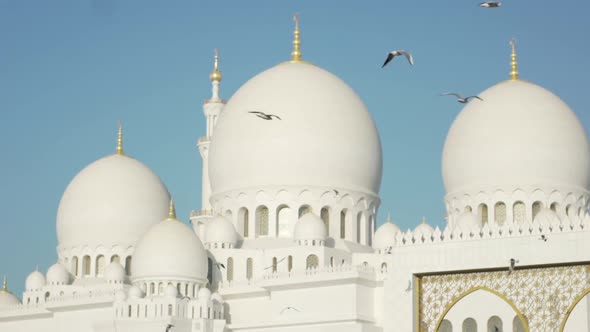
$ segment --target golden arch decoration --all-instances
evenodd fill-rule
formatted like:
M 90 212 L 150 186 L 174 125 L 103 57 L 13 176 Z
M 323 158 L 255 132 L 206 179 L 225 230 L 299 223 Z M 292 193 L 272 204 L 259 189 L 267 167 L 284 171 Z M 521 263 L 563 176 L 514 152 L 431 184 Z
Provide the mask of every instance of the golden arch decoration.
M 586 295 L 590 294 L 590 288 L 587 288 L 579 295 L 575 298 L 573 302 L 568 308 L 565 314 L 559 329 L 559 332 L 564 332 L 565 327 L 569 317 L 577 305 Z
M 498 297 L 508 304 L 516 313 L 520 320 L 526 332 L 530 332 L 527 319 L 524 315 L 518 308 L 515 303 L 503 294 L 499 292 L 489 288 L 485 286 L 477 286 L 468 290 L 455 298 L 451 303 L 446 306 L 436 324 L 434 331 L 438 331 L 442 322 L 449 311 L 461 300 L 467 296 L 479 290 L 486 291 Z

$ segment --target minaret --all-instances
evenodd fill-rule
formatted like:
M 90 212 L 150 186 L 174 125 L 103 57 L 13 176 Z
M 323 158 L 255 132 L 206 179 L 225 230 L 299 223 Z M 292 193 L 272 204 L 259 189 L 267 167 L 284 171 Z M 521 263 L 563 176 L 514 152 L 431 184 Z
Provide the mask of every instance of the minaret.
M 215 126 L 218 118 L 226 102 L 219 97 L 219 86 L 222 79 L 222 75 L 219 69 L 219 58 L 217 49 L 215 49 L 214 64 L 213 70 L 209 77 L 212 84 L 212 95 L 210 99 L 206 100 L 203 105 L 203 111 L 206 121 L 206 136 L 200 138 L 197 145 L 199 149 L 202 159 L 202 193 L 201 210 L 191 212 L 191 221 L 198 235 L 201 235 L 199 229 L 203 222 L 207 219 L 212 217 L 212 213 L 210 200 L 211 192 L 211 188 L 208 169 L 208 158 L 210 139 L 213 135 Z

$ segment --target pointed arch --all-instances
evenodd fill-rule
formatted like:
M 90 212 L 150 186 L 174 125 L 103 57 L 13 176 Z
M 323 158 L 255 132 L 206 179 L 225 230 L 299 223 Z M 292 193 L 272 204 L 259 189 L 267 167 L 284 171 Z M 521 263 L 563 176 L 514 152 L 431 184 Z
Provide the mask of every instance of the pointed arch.
M 568 308 L 561 323 L 559 330 L 559 332 L 564 332 L 568 319 L 579 302 L 586 297 L 586 295 L 590 294 L 590 288 L 584 290 L 581 294 L 576 297 L 572 303 Z
M 486 291 L 498 297 L 509 305 L 515 312 L 517 316 L 520 320 L 526 332 L 530 332 L 527 319 L 522 312 L 518 308 L 515 303 L 503 294 L 499 292 L 489 288 L 485 286 L 476 286 L 466 291 L 460 295 L 454 298 L 454 300 L 444 308 L 443 312 L 437 322 L 434 331 L 438 331 L 439 328 L 447 314 L 454 306 L 464 298 L 469 295 L 477 291 Z

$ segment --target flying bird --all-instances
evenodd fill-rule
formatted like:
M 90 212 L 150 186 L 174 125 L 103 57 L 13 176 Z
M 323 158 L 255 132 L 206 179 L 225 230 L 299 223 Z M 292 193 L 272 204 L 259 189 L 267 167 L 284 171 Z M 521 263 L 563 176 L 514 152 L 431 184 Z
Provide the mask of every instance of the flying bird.
M 282 119 L 278 116 L 273 114 L 267 114 L 263 112 L 257 111 L 251 111 L 247 112 L 250 113 L 254 114 L 258 117 L 265 120 L 273 120 L 273 118 L 275 118 L 279 120 L 281 120 Z
M 404 55 L 410 64 L 411 65 L 413 65 L 414 64 L 413 57 L 409 52 L 402 50 L 396 50 L 389 52 L 385 61 L 382 66 L 382 68 L 386 66 L 393 58 L 397 56 Z
M 285 311 L 290 310 L 296 310 L 294 311 L 300 312 L 300 310 L 294 307 L 288 306 L 284 308 L 283 308 L 280 313 L 281 314 L 283 314 Z
M 513 272 L 515 268 L 516 263 L 520 262 L 519 261 L 514 259 L 515 258 L 510 258 L 509 274 Z
M 462 97 L 460 94 L 456 93 L 446 92 L 448 93 L 442 93 L 441 96 L 445 96 L 450 95 L 457 97 L 457 101 L 460 103 L 464 104 L 468 102 L 469 102 L 469 100 L 474 98 L 479 100 L 482 101 L 484 100 L 478 96 L 474 95 L 475 96 Z
M 480 3 L 479 7 L 490 8 L 496 8 L 501 6 L 502 4 L 502 2 L 496 1 L 487 1 Z
M 168 324 L 165 330 L 165 332 L 170 332 L 170 331 L 174 326 L 175 325 L 169 324 Z

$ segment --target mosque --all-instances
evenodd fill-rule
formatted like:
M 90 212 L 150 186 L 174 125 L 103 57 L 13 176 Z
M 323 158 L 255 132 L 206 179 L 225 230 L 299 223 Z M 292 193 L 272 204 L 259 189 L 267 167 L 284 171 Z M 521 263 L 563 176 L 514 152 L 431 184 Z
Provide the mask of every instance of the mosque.
M 33 271 L 26 279 L 22 297 L 11 293 L 5 278 L 0 295 L 0 331 L 113 332 L 265 331 L 416 332 L 497 332 L 590 331 L 590 150 L 587 135 L 573 111 L 557 96 L 540 86 L 520 79 L 513 45 L 510 77 L 479 94 L 483 101 L 468 102 L 449 129 L 442 157 L 447 222 L 443 230 L 423 222 L 412 230 L 402 231 L 389 219 L 375 230 L 382 173 L 382 149 L 375 123 L 360 97 L 340 78 L 302 59 L 299 28 L 296 23 L 291 59 L 252 77 L 226 102 L 219 97 L 221 75 L 216 54 L 211 80 L 212 96 L 203 104 L 207 133 L 196 144 L 203 160 L 201 208 L 190 213 L 190 227 L 178 219 L 168 188 L 152 170 L 124 152 L 121 126 L 115 153 L 92 162 L 74 177 L 63 194 L 57 211 L 58 260 L 46 271 Z

